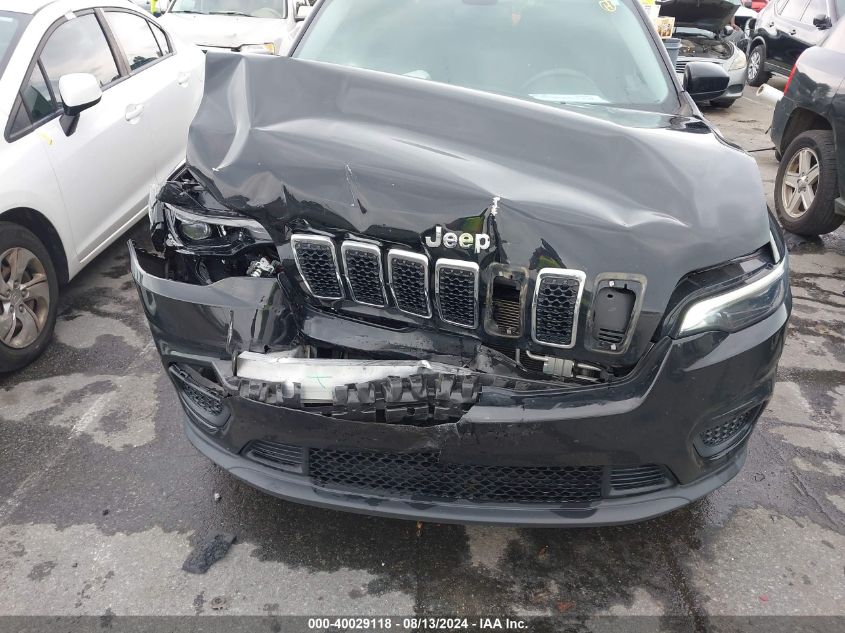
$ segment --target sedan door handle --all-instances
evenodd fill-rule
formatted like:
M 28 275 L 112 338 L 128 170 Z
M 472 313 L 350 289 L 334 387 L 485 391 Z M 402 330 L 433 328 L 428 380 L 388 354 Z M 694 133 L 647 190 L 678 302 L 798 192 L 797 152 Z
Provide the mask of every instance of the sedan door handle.
M 794 28 L 789 31 L 790 36 L 791 35 L 795 35 L 797 32 L 798 31 Z
M 186 87 L 190 80 L 190 72 L 185 71 L 178 73 L 176 81 L 178 85 L 182 87 Z
M 127 122 L 132 123 L 136 123 L 139 119 L 144 109 L 144 104 L 131 104 L 127 106 L 125 113 L 125 118 Z

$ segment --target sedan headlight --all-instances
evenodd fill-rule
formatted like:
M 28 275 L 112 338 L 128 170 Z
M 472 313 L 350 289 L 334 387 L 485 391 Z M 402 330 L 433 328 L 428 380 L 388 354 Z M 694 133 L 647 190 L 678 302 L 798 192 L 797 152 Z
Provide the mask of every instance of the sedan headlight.
M 240 52 L 253 53 L 263 53 L 276 54 L 276 49 L 275 44 L 271 42 L 260 44 L 250 44 L 244 45 L 239 48 Z
M 736 53 L 731 62 L 728 68 L 729 71 L 739 70 L 745 68 L 747 65 L 747 59 L 745 53 L 738 48 L 736 48 Z
M 787 258 L 785 255 L 773 269 L 743 286 L 731 291 L 701 300 L 691 305 L 684 314 L 679 331 L 681 337 L 704 331 L 717 331 L 734 332 L 750 326 L 764 319 L 776 311 L 784 301 L 788 291 L 788 269 Z

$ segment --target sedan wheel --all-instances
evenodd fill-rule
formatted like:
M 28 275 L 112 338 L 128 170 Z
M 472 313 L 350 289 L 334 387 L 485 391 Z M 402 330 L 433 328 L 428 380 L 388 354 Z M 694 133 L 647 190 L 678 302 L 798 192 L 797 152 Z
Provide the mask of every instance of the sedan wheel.
M 45 328 L 50 312 L 50 290 L 45 266 L 34 253 L 24 248 L 16 247 L 7 250 L 0 255 L 0 341 L 11 348 L 20 349 L 27 347 L 33 343 Z
M 782 189 L 781 194 L 784 205 L 784 212 L 789 216 L 796 219 L 801 217 L 809 210 L 815 199 L 819 180 L 820 167 L 817 154 L 811 148 L 803 148 L 794 155 L 787 165 L 781 185 Z

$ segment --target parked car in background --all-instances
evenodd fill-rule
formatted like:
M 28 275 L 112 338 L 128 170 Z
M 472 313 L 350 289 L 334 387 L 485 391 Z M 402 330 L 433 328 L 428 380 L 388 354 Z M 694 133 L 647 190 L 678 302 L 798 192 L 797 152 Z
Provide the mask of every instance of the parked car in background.
M 781 157 L 775 183 L 775 204 L 782 226 L 793 232 L 806 235 L 818 235 L 832 232 L 845 221 L 845 20 L 840 20 L 822 45 L 807 49 L 799 58 L 791 73 L 782 97 L 775 107 L 772 124 L 771 137 Z
M 676 70 L 681 73 L 689 62 L 704 62 L 717 63 L 728 73 L 730 80 L 724 93 L 708 101 L 716 107 L 730 107 L 741 95 L 746 81 L 746 56 L 741 47 L 730 40 L 731 36 L 741 36 L 741 32 L 731 25 L 732 19 L 740 6 L 740 0 L 710 0 L 706 2 L 699 0 L 668 0 L 660 5 L 660 16 L 675 17 L 675 27 L 674 36 L 682 41 L 676 64 Z
M 286 53 L 295 37 L 299 27 L 310 11 L 313 0 L 171 0 L 166 10 L 159 18 L 173 33 L 185 40 L 196 44 L 204 50 L 228 50 L 238 52 L 263 53 L 281 55 Z
M 188 127 L 201 99 L 204 75 L 204 56 L 195 46 L 174 41 L 153 19 L 127 0 L 109 0 L 107 6 L 93 0 L 0 0 L 0 175 L 0 371 L 16 370 L 36 358 L 49 342 L 55 322 L 59 289 L 146 211 L 151 182 L 164 177 L 184 159 Z
M 756 12 L 760 11 L 767 6 L 769 0 L 743 0 L 743 5 L 748 8 Z
M 206 95 L 191 127 L 187 166 L 160 189 L 151 213 L 153 252 L 131 246 L 132 272 L 164 366 L 184 409 L 186 434 L 200 451 L 238 478 L 282 498 L 345 510 L 420 520 L 542 525 L 597 525 L 641 520 L 685 505 L 729 481 L 743 465 L 748 439 L 772 392 L 789 316 L 788 255 L 767 207 L 755 159 L 722 139 L 692 101 L 722 94 L 729 79 L 716 63 L 690 62 L 681 88 L 662 43 L 636 0 L 536 0 L 520 3 L 467 0 L 323 0 L 288 57 L 208 53 Z
M 787 77 L 801 53 L 810 47 L 822 44 L 831 27 L 845 12 L 845 0 L 778 0 L 769 3 L 759 14 L 749 35 L 748 54 L 748 85 L 759 86 L 767 82 L 772 75 Z

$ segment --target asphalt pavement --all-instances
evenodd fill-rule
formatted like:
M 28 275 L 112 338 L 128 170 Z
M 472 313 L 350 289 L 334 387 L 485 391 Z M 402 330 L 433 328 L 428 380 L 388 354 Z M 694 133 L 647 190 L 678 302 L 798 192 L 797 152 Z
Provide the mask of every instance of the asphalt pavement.
M 22 372 L 0 378 L 0 615 L 298 614 L 303 615 L 628 615 L 681 616 L 696 631 L 713 615 L 845 615 L 845 228 L 818 241 L 790 238 L 794 311 L 774 397 L 751 440 L 749 457 L 742 474 L 709 497 L 685 509 L 643 524 L 596 529 L 516 529 L 427 524 L 367 517 L 295 505 L 265 495 L 233 480 L 196 452 L 184 438 L 176 395 L 162 370 L 131 279 L 125 238 L 110 248 L 68 286 L 61 301 L 55 339 L 43 358 Z M 729 110 L 705 110 L 726 137 L 754 154 L 770 197 L 777 165 L 767 134 L 772 109 L 748 94 Z M 147 241 L 143 221 L 125 237 Z

